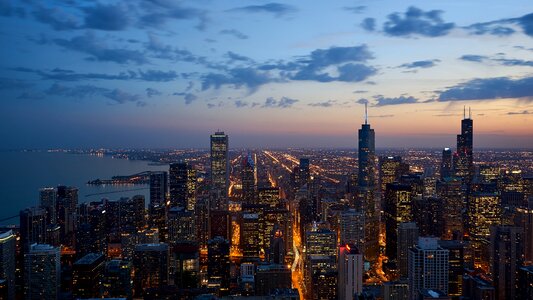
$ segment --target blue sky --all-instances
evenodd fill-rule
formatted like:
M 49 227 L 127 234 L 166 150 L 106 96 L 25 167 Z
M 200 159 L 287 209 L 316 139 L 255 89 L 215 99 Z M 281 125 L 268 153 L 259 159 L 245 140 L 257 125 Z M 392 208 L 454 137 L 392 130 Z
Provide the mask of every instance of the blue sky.
M 46 147 L 207 147 L 209 134 L 219 129 L 227 131 L 234 147 L 356 147 L 355 133 L 362 121 L 364 102 L 368 102 L 371 123 L 376 129 L 377 147 L 420 146 L 438 147 L 453 146 L 465 105 L 472 107 L 477 147 L 533 147 L 533 3 L 529 1 L 318 1 L 174 1 L 166 0 L 122 1 L 0 1 L 0 36 L 2 47 L 0 70 L 0 148 Z

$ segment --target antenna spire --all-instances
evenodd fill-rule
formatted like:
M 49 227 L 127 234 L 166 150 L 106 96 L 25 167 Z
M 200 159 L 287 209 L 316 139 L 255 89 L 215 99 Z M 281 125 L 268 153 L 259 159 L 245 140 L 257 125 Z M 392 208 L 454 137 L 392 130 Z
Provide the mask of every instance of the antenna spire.
M 469 119 L 471 119 L 471 107 L 469 107 Z
M 367 104 L 369 103 L 365 102 L 365 125 L 368 124 L 368 119 Z
M 466 106 L 464 106 L 463 119 L 466 119 Z

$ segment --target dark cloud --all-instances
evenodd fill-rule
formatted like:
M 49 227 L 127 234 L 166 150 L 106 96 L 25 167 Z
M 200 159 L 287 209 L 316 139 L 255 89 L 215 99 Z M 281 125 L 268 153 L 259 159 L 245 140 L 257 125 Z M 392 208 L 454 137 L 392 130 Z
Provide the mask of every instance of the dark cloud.
M 331 107 L 337 104 L 337 101 L 333 100 L 327 100 L 327 101 L 311 103 L 308 104 L 308 106 L 315 107 Z
M 447 88 L 446 90 L 438 92 L 438 101 L 445 101 L 478 100 L 486 100 L 508 98 L 523 98 L 528 102 L 533 101 L 533 77 L 528 77 L 520 79 L 513 79 L 506 77 L 499 77 L 495 78 L 475 79 Z
M 526 15 L 525 15 L 518 19 L 517 21 L 524 31 L 524 33 L 528 35 L 533 37 L 533 13 L 531 13 Z
M 158 27 L 162 27 L 169 20 L 198 20 L 196 27 L 199 30 L 205 30 L 208 21 L 207 12 L 203 10 L 181 6 L 175 2 L 162 3 L 161 1 L 146 1 L 144 9 L 148 12 L 140 18 L 141 26 Z
M 241 55 L 238 54 L 231 51 L 230 51 L 226 53 L 226 55 L 230 60 L 231 62 L 240 61 L 248 61 L 246 62 L 252 61 L 252 59 L 248 57 Z
M 75 98 L 80 98 L 91 97 L 97 95 L 103 95 L 110 92 L 110 90 L 105 88 L 98 87 L 91 85 L 80 85 L 72 87 L 67 86 L 56 83 L 44 92 L 48 95 L 55 96 L 61 96 Z
M 122 90 L 116 88 L 108 92 L 103 93 L 103 96 L 114 101 L 119 104 L 123 104 L 129 102 L 136 102 L 140 100 L 141 98 L 140 96 L 135 94 L 131 94 Z
M 82 8 L 85 13 L 85 27 L 87 28 L 103 30 L 114 31 L 122 30 L 128 27 L 130 22 L 127 9 L 123 6 L 119 4 L 115 5 L 106 5 L 98 4 L 92 7 Z
M 174 71 L 166 71 L 168 72 L 156 70 L 148 70 L 144 72 L 143 71 L 139 71 L 139 79 L 147 81 L 166 82 L 174 80 L 178 78 L 180 76 Z
M 405 104 L 418 103 L 417 99 L 411 96 L 408 97 L 404 96 L 396 97 L 392 98 L 388 98 L 381 96 L 375 96 L 374 99 L 376 100 L 376 104 L 374 106 L 378 107 L 382 106 L 393 105 L 398 105 Z
M 265 73 L 259 72 L 253 68 L 237 68 L 229 70 L 227 74 L 211 73 L 206 74 L 202 76 L 202 90 L 206 90 L 212 88 L 219 89 L 223 85 L 230 85 L 236 88 L 245 87 L 252 91 L 256 91 L 258 87 L 264 84 L 271 82 L 276 81 Z
M 219 34 L 230 35 L 235 37 L 239 39 L 248 39 L 249 37 L 245 34 L 235 29 L 226 29 L 219 31 Z
M 362 13 L 366 10 L 367 7 L 365 6 L 360 5 L 360 6 L 343 7 L 344 10 L 357 14 Z
M 506 66 L 527 66 L 532 67 L 533 65 L 533 61 L 529 61 L 518 59 L 511 59 L 501 58 L 492 59 L 492 60 Z
M 431 37 L 436 37 L 446 35 L 449 31 L 455 27 L 454 23 L 445 23 L 441 17 L 442 11 L 438 10 L 433 10 L 425 12 L 418 8 L 411 6 L 407 10 L 403 15 L 399 13 L 393 13 L 388 16 L 388 21 L 385 22 L 383 26 L 383 31 L 390 36 L 399 36 L 406 37 L 416 35 Z
M 358 100 L 357 99 L 356 103 L 361 104 L 368 104 L 369 102 L 367 99 L 363 98 L 362 98 Z
M 159 90 L 152 88 L 146 88 L 146 95 L 149 97 L 158 96 L 162 95 L 162 91 L 161 93 Z
M 194 101 L 198 99 L 199 98 L 195 95 L 191 93 L 181 92 L 177 93 L 173 93 L 173 95 L 179 96 L 183 96 L 184 101 L 185 99 L 185 104 L 189 105 L 190 104 Z
M 148 62 L 143 52 L 135 50 L 112 48 L 108 48 L 102 40 L 98 40 L 92 33 L 87 33 L 84 35 L 75 37 L 71 39 L 55 39 L 54 43 L 60 46 L 73 51 L 89 54 L 91 60 L 94 60 L 106 62 L 113 62 L 121 64 L 132 62 L 138 64 L 144 64 Z
M 361 27 L 367 31 L 374 31 L 376 27 L 376 20 L 373 18 L 365 18 L 361 23 Z
M 464 55 L 459 58 L 462 60 L 474 62 L 481 62 L 489 57 L 478 55 Z
M 16 7 L 11 4 L 11 1 L 7 0 L 0 0 L 0 16 L 7 17 L 15 16 L 20 17 L 25 17 L 25 10 L 21 7 Z
M 54 30 L 69 30 L 78 29 L 82 27 L 78 18 L 73 15 L 68 13 L 59 7 L 48 8 L 41 6 L 37 6 L 33 12 L 33 15 L 36 20 L 42 23 L 50 25 Z
M 264 108 L 288 108 L 292 107 L 295 103 L 299 102 L 299 100 L 286 97 L 282 97 L 278 100 L 274 99 L 276 98 L 270 97 L 265 100 L 265 103 L 261 106 Z
M 515 112 L 508 112 L 507 115 L 526 115 L 533 114 L 533 111 L 523 110 L 525 111 Z
M 385 118 L 394 117 L 394 115 L 392 114 L 389 114 L 385 115 L 372 115 L 368 117 L 370 118 Z
M 437 59 L 432 59 L 434 60 L 429 60 L 415 61 L 410 63 L 406 63 L 399 66 L 401 68 L 413 69 L 416 68 L 428 68 L 436 66 L 436 63 L 441 61 Z
M 361 64 L 354 64 L 350 63 L 338 67 L 338 71 L 339 75 L 337 79 L 338 81 L 351 82 L 359 82 L 365 80 L 369 77 L 377 73 L 377 69 Z
M 234 102 L 234 103 L 237 108 L 241 108 L 249 106 L 249 104 L 248 103 L 241 100 L 237 100 L 235 101 Z
M 27 91 L 25 92 L 24 92 L 17 97 L 17 99 L 24 100 L 40 100 L 45 98 L 46 96 L 44 93 L 40 92 L 31 91 Z
M 481 23 L 475 23 L 464 28 L 468 30 L 473 34 L 480 35 L 489 34 L 499 36 L 506 36 L 514 34 L 515 30 L 508 26 L 515 25 L 520 26 L 525 34 L 533 37 L 533 13 L 530 13 L 521 17 L 504 19 Z
M 272 2 L 273 3 L 269 3 L 262 5 L 253 5 L 236 8 L 231 11 L 243 11 L 253 13 L 270 13 L 276 16 L 276 17 L 280 17 L 287 14 L 295 12 L 296 8 L 292 6 L 280 3 L 276 3 Z
M 368 60 L 373 58 L 373 56 L 366 45 L 360 45 L 362 46 L 346 47 L 331 47 L 328 49 L 318 49 L 311 52 L 308 64 L 314 67 L 324 67 L 338 64 L 348 62 L 364 62 Z

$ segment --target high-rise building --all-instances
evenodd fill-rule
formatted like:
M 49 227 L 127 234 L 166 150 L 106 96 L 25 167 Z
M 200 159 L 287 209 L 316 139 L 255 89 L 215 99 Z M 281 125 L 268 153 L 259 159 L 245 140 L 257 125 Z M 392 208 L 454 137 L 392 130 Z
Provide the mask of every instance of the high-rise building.
M 408 222 L 406 223 L 399 223 L 397 231 L 397 262 L 400 278 L 407 278 L 408 274 L 408 254 L 409 250 L 417 244 L 419 236 L 419 229 L 415 222 Z
M 501 220 L 501 212 L 500 195 L 497 193 L 493 193 L 473 192 L 469 198 L 467 207 L 468 231 L 473 240 L 488 239 L 490 235 L 490 226 L 499 224 Z
M 359 130 L 358 135 L 358 202 L 355 206 L 363 209 L 365 213 L 365 240 L 364 255 L 366 260 L 373 261 L 377 259 L 379 252 L 379 245 L 378 241 L 379 233 L 379 226 L 375 226 L 379 223 L 379 189 L 377 179 L 377 159 L 375 153 L 375 135 L 374 130 L 370 126 L 365 115 L 365 122 Z
M 464 184 L 468 186 L 472 181 L 474 173 L 473 154 L 473 121 L 470 112 L 468 118 L 466 118 L 466 111 L 463 119 L 461 122 L 461 134 L 457 135 L 457 150 L 455 154 L 453 159 L 455 175 L 461 178 Z
M 408 292 L 408 285 L 407 281 L 391 281 L 387 282 L 384 282 L 383 289 L 383 294 L 384 300 L 408 300 L 409 293 Z
M 329 229 L 323 228 L 312 228 L 311 231 L 306 232 L 305 240 L 306 250 L 306 256 L 314 255 L 337 256 L 337 234 Z
M 35 243 L 40 244 L 45 244 L 46 242 L 47 214 L 46 209 L 39 207 L 32 207 L 20 211 L 20 229 L 21 245 L 24 252 L 28 251 L 31 245 Z
M 230 261 L 229 256 L 230 245 L 228 241 L 222 237 L 218 236 L 208 241 L 208 266 L 207 270 L 208 276 L 208 287 L 217 288 L 219 292 L 219 295 L 225 295 L 229 292 L 230 274 Z
M 291 276 L 291 270 L 282 264 L 259 264 L 257 267 L 255 277 L 255 288 L 257 296 L 263 296 L 270 295 L 274 290 L 279 289 L 288 289 L 292 287 Z
M 240 228 L 241 237 L 240 238 L 241 243 L 241 247 L 243 251 L 243 256 L 249 258 L 254 257 L 258 258 L 261 247 L 259 240 L 259 236 L 261 232 L 259 217 L 258 213 L 252 213 L 244 212 L 242 215 L 242 224 Z
M 58 222 L 62 229 L 61 236 L 61 242 L 62 244 L 72 248 L 75 246 L 76 239 L 75 235 L 76 231 L 77 219 L 78 193 L 78 187 L 61 186 L 57 186 L 57 209 L 56 211 Z
M 491 226 L 490 251 L 490 272 L 492 276 L 496 292 L 496 299 L 517 299 L 518 273 L 520 267 L 524 261 L 523 248 L 524 244 L 522 227 L 504 226 Z
M 409 173 L 409 165 L 402 162 L 402 158 L 399 156 L 384 156 L 379 158 L 380 167 L 379 169 L 380 173 L 379 180 L 380 178 L 381 191 L 384 193 L 386 189 L 386 185 L 390 183 L 394 183 L 395 181 L 399 181 L 400 177 L 405 174 Z
M 102 282 L 103 292 L 103 297 L 108 298 L 125 298 L 132 299 L 132 265 L 130 261 L 114 259 L 106 262 L 104 270 Z
M 400 223 L 413 221 L 413 209 L 412 190 L 411 186 L 398 183 L 390 183 L 386 185 L 384 214 L 386 229 L 386 255 L 391 260 L 395 260 L 397 256 L 398 231 L 398 227 Z
M 450 239 L 455 235 L 463 235 L 464 229 L 464 223 L 463 213 L 466 207 L 465 194 L 460 180 L 455 177 L 450 177 L 437 183 L 437 193 L 443 202 L 444 228 L 443 238 Z
M 46 244 L 33 244 L 30 247 L 28 252 L 24 254 L 24 291 L 25 299 L 31 300 L 52 299 L 58 299 L 60 288 L 60 249 Z
M 165 204 L 166 200 L 166 195 L 168 191 L 168 177 L 167 172 L 163 171 L 156 171 L 150 173 L 150 204 Z
M 470 243 L 468 241 L 454 240 L 441 240 L 437 243 L 443 248 L 449 251 L 449 267 L 448 296 L 458 298 L 463 294 L 463 278 L 466 268 L 473 269 L 473 263 Z
M 450 148 L 444 148 L 442 152 L 442 156 L 440 168 L 440 179 L 442 180 L 453 175 L 452 154 L 452 152 Z
M 196 171 L 191 165 L 185 162 L 170 163 L 169 176 L 170 206 L 173 207 L 184 207 L 190 210 L 194 210 L 196 199 Z
M 363 256 L 356 247 L 354 244 L 341 244 L 339 249 L 338 266 L 338 290 L 339 300 L 349 300 L 354 299 L 354 296 L 359 294 L 362 292 L 363 262 Z
M 57 192 L 55 188 L 51 187 L 48 187 L 39 189 L 40 207 L 44 208 L 47 212 L 48 218 L 48 224 L 56 224 L 57 220 L 57 216 L 56 212 L 57 206 Z
M 361 249 L 364 249 L 364 212 L 353 209 L 349 209 L 341 212 L 340 217 L 339 223 L 340 227 L 340 244 L 354 244 L 362 253 Z
M 409 300 L 417 300 L 420 292 L 424 289 L 435 289 L 447 294 L 448 288 L 449 251 L 439 246 L 437 238 L 424 238 L 420 237 L 417 245 L 409 250 L 408 266 L 409 290 Z
M 79 214 L 79 225 L 77 226 L 76 239 L 76 252 L 78 258 L 81 258 L 90 253 L 107 254 L 107 235 L 106 220 L 107 212 L 103 204 L 99 203 L 95 203 L 87 204 L 85 203 L 80 205 Z
M 301 187 L 309 183 L 311 179 L 310 166 L 310 162 L 309 158 L 300 158 L 298 170 L 298 181 L 297 183 L 299 187 Z
M 182 207 L 171 207 L 168 212 L 168 220 L 167 224 L 168 228 L 168 242 L 172 245 L 182 242 L 196 242 L 196 226 L 195 217 L 192 211 L 186 210 Z
M 15 274 L 16 264 L 15 260 L 16 250 L 16 238 L 12 230 L 8 230 L 0 233 L 0 281 L 4 282 L 6 292 L 2 295 L 8 300 L 15 299 Z
M 248 153 L 249 154 L 243 157 L 241 167 L 242 198 L 242 202 L 248 204 L 252 204 L 256 203 L 257 195 L 257 179 L 256 158 L 254 154 Z
M 140 244 L 136 245 L 133 260 L 133 264 L 135 277 L 134 278 L 134 290 L 136 296 L 141 297 L 145 294 L 147 289 L 154 289 L 159 290 L 169 284 L 169 249 L 168 244 L 161 243 L 159 244 Z
M 223 132 L 217 132 L 211 136 L 211 148 L 211 186 L 212 198 L 211 207 L 217 209 L 225 209 L 227 205 L 227 200 L 229 185 L 229 167 L 228 136 Z
M 102 254 L 90 253 L 77 261 L 73 265 L 73 295 L 77 298 L 99 298 L 102 294 L 102 280 L 105 262 L 105 258 Z
M 272 208 L 276 208 L 276 207 L 280 208 L 282 206 L 280 198 L 280 192 L 279 187 L 262 187 L 258 188 L 258 199 L 257 203 L 263 205 L 267 205 Z

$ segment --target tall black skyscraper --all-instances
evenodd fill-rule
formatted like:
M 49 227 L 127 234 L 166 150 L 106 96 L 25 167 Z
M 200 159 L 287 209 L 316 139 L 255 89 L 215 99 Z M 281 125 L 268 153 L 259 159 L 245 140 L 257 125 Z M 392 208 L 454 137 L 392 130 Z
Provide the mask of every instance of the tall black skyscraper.
M 368 123 L 365 104 L 365 121 L 358 133 L 358 203 L 357 207 L 363 209 L 365 213 L 365 236 L 364 255 L 367 260 L 374 261 L 377 257 L 379 253 L 379 246 L 378 242 L 379 230 L 379 218 L 378 209 L 379 197 L 378 190 L 379 188 L 376 175 L 377 169 L 377 162 L 375 152 L 375 133 Z
M 461 122 L 461 134 L 457 135 L 457 150 L 454 156 L 454 167 L 456 176 L 462 178 L 464 184 L 469 185 L 471 182 L 474 174 L 473 155 L 473 121 L 471 118 L 470 108 L 469 110 L 469 116 L 470 117 L 466 118 L 466 110 L 464 114 L 464 118 Z
M 194 208 L 195 200 L 196 178 L 196 173 L 192 166 L 184 162 L 170 163 L 169 176 L 170 206 L 173 207 L 183 207 L 193 211 Z
M 168 183 L 167 172 L 161 171 L 157 172 L 152 172 L 150 175 L 150 203 L 155 204 L 164 204 L 167 191 L 168 191 Z
M 440 177 L 442 181 L 443 179 L 452 176 L 452 152 L 450 148 L 444 148 L 442 154 L 442 159 L 440 169 Z
M 309 184 L 310 180 L 310 162 L 309 158 L 300 158 L 299 166 L 298 175 L 299 182 L 298 183 L 300 187 L 306 184 Z
M 12 231 L 13 230 L 9 230 L 5 232 L 0 232 L 0 282 L 3 282 L 3 285 L 6 286 L 7 291 L 4 294 L 0 293 L 0 298 L 4 297 L 7 299 L 15 299 L 15 273 L 16 265 L 15 261 L 16 249 L 16 238 Z
M 256 167 L 255 156 L 250 153 L 242 158 L 241 182 L 242 180 L 242 202 L 246 204 L 252 204 L 256 203 L 257 193 L 257 176 Z
M 228 143 L 228 136 L 223 132 L 217 132 L 210 137 L 211 161 L 211 190 L 213 198 L 210 205 L 212 208 L 219 209 L 225 209 L 227 205 L 227 200 L 229 185 L 229 166 Z

